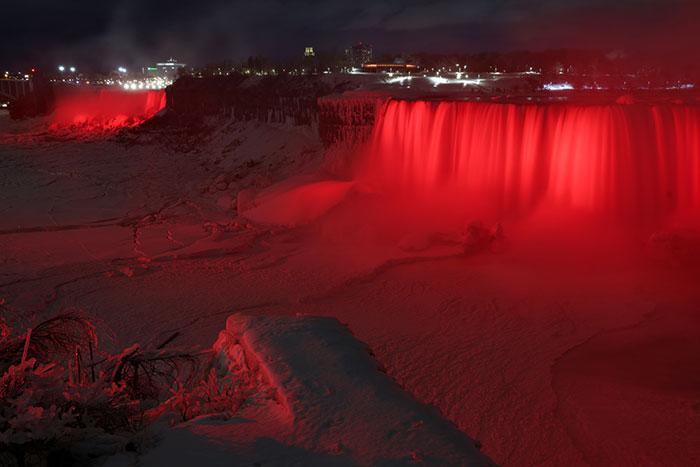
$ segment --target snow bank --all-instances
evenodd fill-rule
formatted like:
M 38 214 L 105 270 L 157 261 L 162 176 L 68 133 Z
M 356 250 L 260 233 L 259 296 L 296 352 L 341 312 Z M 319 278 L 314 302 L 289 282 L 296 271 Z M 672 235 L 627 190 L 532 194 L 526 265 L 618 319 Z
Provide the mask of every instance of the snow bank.
M 383 372 L 367 347 L 334 318 L 297 316 L 254 316 L 235 314 L 230 316 L 214 347 L 224 361 L 237 371 L 243 366 L 261 372 L 276 392 L 283 414 L 269 404 L 268 411 L 249 412 L 229 422 L 212 419 L 200 420 L 186 428 L 181 427 L 165 433 L 163 443 L 141 458 L 142 465 L 193 465 L 205 460 L 207 465 L 389 465 L 408 465 L 416 463 L 431 465 L 494 465 L 478 449 L 473 441 L 432 409 L 418 403 Z
M 264 195 L 257 197 L 253 202 L 254 207 L 240 214 L 245 217 L 258 223 L 289 226 L 296 226 L 309 223 L 317 219 L 344 200 L 355 184 L 354 182 L 326 180 L 304 184 L 290 188 L 282 187 L 273 190 Z

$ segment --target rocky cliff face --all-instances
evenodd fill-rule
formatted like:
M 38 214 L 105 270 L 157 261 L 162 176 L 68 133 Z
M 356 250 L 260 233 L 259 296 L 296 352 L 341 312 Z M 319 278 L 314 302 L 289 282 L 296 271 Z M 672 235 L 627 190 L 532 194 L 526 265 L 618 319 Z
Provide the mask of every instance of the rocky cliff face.
M 350 91 L 342 94 L 338 94 L 321 97 L 318 101 L 319 113 L 319 135 L 325 146 L 355 147 L 368 141 L 371 137 L 375 122 L 377 113 L 382 104 L 386 101 L 387 97 L 380 93 L 356 91 Z
M 281 76 L 249 77 L 242 75 L 199 79 L 190 77 L 180 79 L 168 88 L 168 108 L 177 112 L 199 115 L 218 115 L 229 116 L 241 121 L 256 120 L 268 123 L 280 123 L 296 125 L 312 125 L 318 123 L 318 98 L 338 91 L 333 83 L 316 76 Z
M 324 76 L 285 76 L 247 77 L 243 75 L 199 79 L 190 77 L 180 79 L 167 90 L 167 108 L 181 115 L 202 116 L 226 116 L 238 121 L 256 120 L 267 123 L 275 123 L 299 126 L 303 125 L 317 127 L 319 136 L 326 147 L 337 145 L 352 147 L 365 141 L 370 137 L 377 109 L 384 99 L 382 94 L 350 90 L 358 86 L 358 82 L 344 81 Z

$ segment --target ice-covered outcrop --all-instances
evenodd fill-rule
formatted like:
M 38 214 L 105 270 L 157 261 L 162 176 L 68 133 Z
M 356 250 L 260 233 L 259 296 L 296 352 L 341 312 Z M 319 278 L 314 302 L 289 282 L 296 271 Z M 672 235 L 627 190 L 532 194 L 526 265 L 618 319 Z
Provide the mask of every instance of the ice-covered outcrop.
M 168 108 L 182 114 L 205 115 L 223 115 L 241 121 L 256 120 L 267 123 L 280 123 L 296 125 L 315 125 L 318 121 L 318 111 L 317 98 L 338 91 L 338 86 L 314 76 L 281 76 L 249 77 L 242 75 L 227 76 L 198 79 L 187 77 L 179 79 L 167 90 Z
M 349 91 L 342 94 L 337 94 L 321 97 L 318 102 L 319 110 L 319 135 L 325 146 L 342 146 L 351 148 L 368 141 L 371 137 L 378 110 L 388 97 L 385 93 L 362 91 Z
M 167 108 L 183 115 L 222 115 L 241 121 L 255 120 L 267 123 L 318 126 L 318 134 L 326 147 L 337 145 L 352 147 L 369 139 L 374 126 L 377 109 L 389 96 L 383 92 L 353 90 L 362 84 L 354 81 L 338 81 L 318 76 L 283 76 L 251 77 L 234 75 L 225 77 L 211 77 L 203 79 L 181 78 L 167 89 Z

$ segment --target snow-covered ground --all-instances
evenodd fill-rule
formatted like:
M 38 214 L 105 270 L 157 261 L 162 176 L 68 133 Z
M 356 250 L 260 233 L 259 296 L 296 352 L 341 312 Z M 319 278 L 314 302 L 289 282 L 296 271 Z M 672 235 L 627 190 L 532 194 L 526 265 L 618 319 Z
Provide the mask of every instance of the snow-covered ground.
M 592 263 L 580 268 L 555 258 L 547 263 L 517 250 L 517 234 L 512 232 L 514 247 L 505 253 L 464 255 L 460 246 L 450 242 L 427 242 L 420 248 L 409 248 L 392 236 L 375 235 L 372 195 L 356 191 L 319 221 L 302 227 L 267 227 L 238 215 L 259 192 L 284 179 L 323 171 L 323 150 L 314 129 L 257 123 L 205 122 L 206 130 L 197 145 L 185 144 L 187 137 L 162 130 L 81 139 L 42 133 L 40 121 L 13 123 L 0 116 L 0 311 L 11 320 L 26 320 L 51 315 L 66 305 L 84 308 L 112 333 L 115 348 L 181 331 L 180 343 L 209 347 L 234 312 L 257 316 L 329 316 L 347 325 L 354 338 L 367 344 L 390 377 L 418 402 L 435 406 L 440 415 L 482 445 L 483 452 L 500 465 L 693 465 L 700 462 L 700 298 L 697 269 L 633 259 Z M 236 444 L 237 429 L 205 422 L 202 437 Z M 298 460 L 301 447 L 281 446 L 261 432 L 259 446 Z M 316 447 L 319 462 L 338 451 L 334 440 L 324 448 Z M 368 429 L 382 423 L 382 414 L 367 414 Z M 414 463 L 431 456 L 417 445 Z M 318 434 L 319 427 L 300 424 L 293 428 Z M 347 463 L 366 462 L 370 457 L 348 455 Z M 435 452 L 445 456 L 451 448 L 442 446 Z M 408 398 L 397 390 L 386 397 Z

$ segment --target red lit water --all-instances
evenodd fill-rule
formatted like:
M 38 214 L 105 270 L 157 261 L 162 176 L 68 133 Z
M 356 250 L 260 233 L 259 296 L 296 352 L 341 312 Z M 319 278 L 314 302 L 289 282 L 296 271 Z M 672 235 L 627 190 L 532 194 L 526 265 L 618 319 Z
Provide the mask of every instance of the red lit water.
M 96 130 L 108 130 L 137 125 L 150 118 L 165 107 L 166 99 L 164 90 L 126 91 L 113 88 L 82 88 L 71 90 L 62 90 L 57 93 L 55 110 L 52 116 L 53 127 L 78 126 Z
M 477 217 L 494 220 L 523 219 L 545 209 L 622 224 L 658 227 L 672 218 L 697 218 L 700 211 L 700 107 L 691 105 L 651 104 L 619 105 L 541 104 L 511 104 L 450 101 L 411 101 L 391 100 L 380 112 L 368 157 L 361 166 L 359 177 L 376 189 L 395 196 L 415 212 L 431 212 L 439 217 Z

